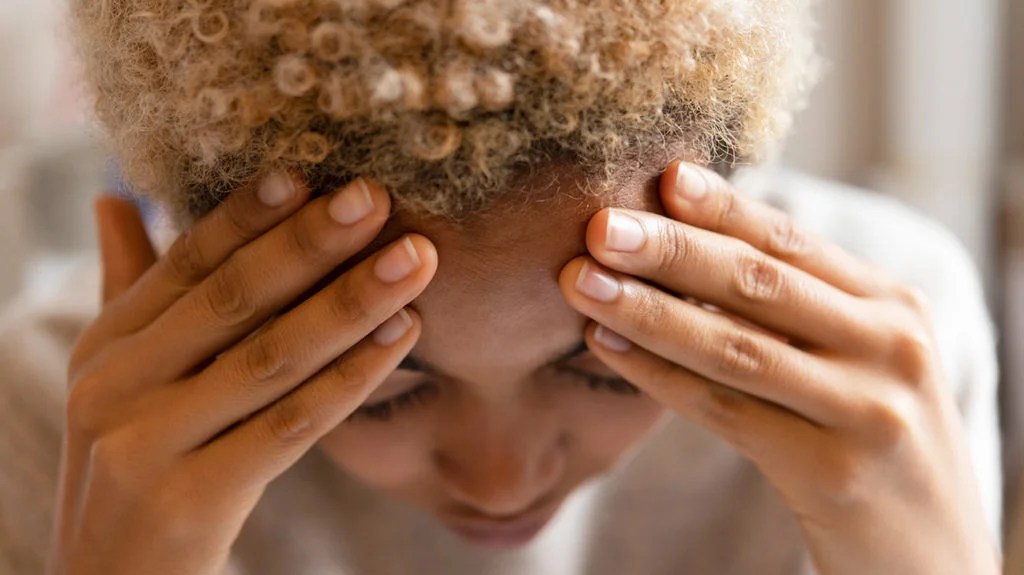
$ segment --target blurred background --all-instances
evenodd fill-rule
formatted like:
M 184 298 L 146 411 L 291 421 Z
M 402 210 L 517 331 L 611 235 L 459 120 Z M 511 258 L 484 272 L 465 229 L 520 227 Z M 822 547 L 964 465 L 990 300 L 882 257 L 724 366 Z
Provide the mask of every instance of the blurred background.
M 814 93 L 784 156 L 787 164 L 813 174 L 856 184 L 900 199 L 942 222 L 959 236 L 972 253 L 986 283 L 990 307 L 1001 331 L 1002 397 L 1009 530 L 1020 530 L 1012 540 L 1024 541 L 1024 521 L 1012 519 L 1024 486 L 1024 187 L 1024 0 L 829 0 L 818 4 L 821 47 L 830 63 L 822 83 Z M 1 0 L 0 13 L 0 307 L 14 300 L 14 293 L 37 295 L 46 291 L 75 258 L 93 255 L 91 196 L 107 187 L 109 163 L 91 141 L 61 20 L 61 0 Z M 1011 545 L 1010 553 L 1024 557 L 1024 550 Z

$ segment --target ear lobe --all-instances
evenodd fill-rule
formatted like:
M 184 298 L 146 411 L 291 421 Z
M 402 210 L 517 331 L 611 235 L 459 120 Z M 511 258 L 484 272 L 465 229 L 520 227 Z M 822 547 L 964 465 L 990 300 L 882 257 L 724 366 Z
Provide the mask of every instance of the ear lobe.
M 157 256 L 140 214 L 132 201 L 105 194 L 97 197 L 94 203 L 94 209 L 102 269 L 102 300 L 104 304 L 114 299 L 131 287 L 156 261 Z

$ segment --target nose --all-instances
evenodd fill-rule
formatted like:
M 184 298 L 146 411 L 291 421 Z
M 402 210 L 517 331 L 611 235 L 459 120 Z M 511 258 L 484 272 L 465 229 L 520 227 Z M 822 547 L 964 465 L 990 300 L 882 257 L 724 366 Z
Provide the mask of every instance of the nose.
M 483 412 L 477 411 L 470 420 L 452 421 L 446 433 L 447 439 L 434 454 L 434 462 L 448 495 L 454 500 L 478 513 L 495 518 L 514 516 L 529 509 L 552 492 L 564 472 L 565 464 L 565 437 L 553 424 L 546 424 L 536 418 L 510 417 L 508 413 Z

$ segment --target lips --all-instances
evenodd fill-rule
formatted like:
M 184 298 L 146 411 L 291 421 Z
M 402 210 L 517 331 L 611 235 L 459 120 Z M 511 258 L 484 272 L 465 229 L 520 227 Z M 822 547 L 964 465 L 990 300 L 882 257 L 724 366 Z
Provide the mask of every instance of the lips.
M 489 527 L 481 527 L 471 528 L 459 526 L 451 526 L 452 530 L 469 542 L 477 546 L 499 549 L 508 549 L 520 547 L 532 541 L 547 523 L 534 524 L 512 525 L 504 525 Z
M 467 541 L 475 545 L 496 549 L 509 549 L 522 546 L 533 540 L 554 516 L 557 506 L 518 516 L 512 519 L 497 521 L 488 519 L 468 518 L 454 518 L 445 522 L 448 527 Z

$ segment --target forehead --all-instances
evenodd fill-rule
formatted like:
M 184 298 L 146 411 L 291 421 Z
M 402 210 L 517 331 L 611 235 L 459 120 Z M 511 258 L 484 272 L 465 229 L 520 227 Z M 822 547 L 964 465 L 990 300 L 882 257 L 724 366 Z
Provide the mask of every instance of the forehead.
M 455 225 L 399 213 L 389 225 L 395 234 L 411 230 L 431 238 L 438 250 L 438 271 L 432 283 L 412 305 L 423 317 L 423 334 L 413 354 L 451 376 L 472 378 L 496 371 L 513 376 L 536 368 L 578 343 L 586 321 L 564 302 L 557 285 L 559 271 L 570 259 L 585 252 L 585 228 L 591 216 L 605 206 L 619 206 L 659 211 L 656 190 L 657 173 L 637 173 L 624 177 L 605 194 L 582 194 L 576 178 L 565 177 L 538 183 L 538 193 L 507 197 L 486 212 Z

